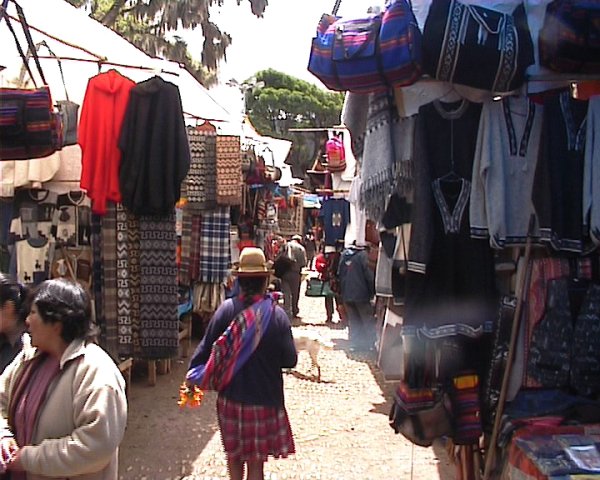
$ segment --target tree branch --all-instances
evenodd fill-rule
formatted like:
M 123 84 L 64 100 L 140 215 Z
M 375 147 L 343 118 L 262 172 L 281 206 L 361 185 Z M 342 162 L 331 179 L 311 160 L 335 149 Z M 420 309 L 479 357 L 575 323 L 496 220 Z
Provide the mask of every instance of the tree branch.
M 126 0 L 114 0 L 114 3 L 108 11 L 100 20 L 101 23 L 109 27 L 113 26 L 118 18 L 118 17 L 126 2 Z

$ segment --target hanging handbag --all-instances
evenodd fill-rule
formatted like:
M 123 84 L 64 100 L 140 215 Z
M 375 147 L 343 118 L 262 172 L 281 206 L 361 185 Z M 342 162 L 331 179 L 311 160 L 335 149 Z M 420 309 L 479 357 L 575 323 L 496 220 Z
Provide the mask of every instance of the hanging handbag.
M 434 440 L 441 437 L 451 435 L 453 431 L 452 413 L 450 399 L 446 393 L 428 388 L 410 388 L 403 379 L 399 385 L 394 395 L 394 401 L 389 416 L 389 424 L 396 434 L 400 433 L 414 444 L 426 447 L 432 446 Z
M 242 161 L 241 165 L 243 174 L 247 174 L 250 171 L 252 164 L 256 162 L 256 155 L 253 147 L 249 147 L 242 151 L 242 158 L 241 156 Z
M 272 183 L 279 181 L 281 179 L 282 173 L 281 169 L 275 165 L 275 157 L 273 152 L 268 146 L 263 153 L 263 156 L 266 151 L 270 152 L 271 158 L 271 164 L 267 164 L 265 160 L 264 173 L 265 181 Z
M 0 88 L 0 160 L 22 160 L 46 157 L 62 147 L 62 124 L 59 113 L 54 110 L 51 95 L 40 64 L 22 8 L 14 1 L 21 25 L 41 79 L 44 84 L 42 87 L 30 89 L 18 88 Z M 3 7 L 0 14 L 5 20 L 15 40 L 16 47 L 35 86 L 35 78 L 29 67 L 27 57 L 21 47 L 9 16 Z
M 56 102 L 56 106 L 60 115 L 62 126 L 63 139 L 62 146 L 77 145 L 78 119 L 78 113 L 80 105 L 70 100 L 69 97 L 61 61 L 59 57 L 52 51 L 44 40 L 36 45 L 37 50 L 40 46 L 45 46 L 51 56 L 55 58 L 57 62 L 62 82 L 65 92 L 65 100 L 60 100 Z
M 325 281 L 315 277 L 307 278 L 306 285 L 305 295 L 309 297 L 332 297 L 335 295 L 331 289 L 328 281 Z
M 250 166 L 246 175 L 245 183 L 249 185 L 261 185 L 265 183 L 265 165 L 264 158 L 260 155 L 255 155 L 251 157 L 251 161 Z
M 426 73 L 439 80 L 460 84 L 499 93 L 512 91 L 524 84 L 526 68 L 534 62 L 533 47 L 523 3 L 510 14 L 503 13 L 476 5 L 467 5 L 455 0 L 434 0 L 430 8 L 423 32 L 423 66 Z
M 308 70 L 321 80 L 326 87 L 332 90 L 365 93 L 385 90 L 395 86 L 404 86 L 414 83 L 421 75 L 421 34 L 410 3 L 406 0 L 393 0 L 388 2 L 384 12 L 361 19 L 345 20 L 336 16 L 341 1 L 337 0 L 331 15 L 325 14 L 321 17 L 312 45 L 308 66 Z
M 572 73 L 600 73 L 600 0 L 555 0 L 547 6 L 544 24 L 539 33 L 539 42 L 540 64 L 557 72 Z

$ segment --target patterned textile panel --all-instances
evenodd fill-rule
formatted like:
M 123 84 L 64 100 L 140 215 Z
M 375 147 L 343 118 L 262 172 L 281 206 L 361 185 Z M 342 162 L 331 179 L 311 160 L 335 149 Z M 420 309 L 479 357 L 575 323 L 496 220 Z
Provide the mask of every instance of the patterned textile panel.
M 95 321 L 100 330 L 100 339 L 103 346 L 106 339 L 106 324 L 104 316 L 104 312 L 103 295 L 102 291 L 103 285 L 102 240 L 102 217 L 96 214 L 92 214 L 91 233 L 91 239 L 93 260 L 92 271 L 92 289 L 94 300 L 94 311 Z
M 130 356 L 133 354 L 131 305 L 131 294 L 129 257 L 128 214 L 121 203 L 116 206 L 117 212 L 116 230 L 117 238 L 116 246 L 117 264 L 117 302 L 118 352 L 120 356 Z
M 230 207 L 219 207 L 212 212 L 205 212 L 202 216 L 200 240 L 199 244 L 200 248 L 200 281 L 208 283 L 222 283 L 226 278 L 230 260 L 230 230 L 231 226 L 230 217 Z
M 118 359 L 117 290 L 117 275 L 116 277 L 117 263 L 116 230 L 116 208 L 114 202 L 107 202 L 107 212 L 102 219 L 102 229 L 101 233 L 102 241 L 103 287 L 103 307 L 106 332 L 103 346 L 114 359 Z
M 216 206 L 217 170 L 216 143 L 216 133 L 207 131 L 200 131 L 193 127 L 188 127 L 187 131 L 191 154 L 191 161 L 188 173 L 183 183 L 190 208 L 195 209 L 211 209 Z
M 173 213 L 168 217 L 143 216 L 139 217 L 140 265 L 140 337 L 141 357 L 147 359 L 169 358 L 176 355 L 178 347 L 178 295 L 176 253 L 177 240 L 175 226 L 175 217 Z
M 201 235 L 202 215 L 192 214 L 191 217 L 191 231 L 190 236 L 191 240 L 190 251 L 190 284 L 200 279 L 200 241 Z
M 131 347 L 133 355 L 137 357 L 141 356 L 140 335 L 141 330 L 140 315 L 140 241 L 139 218 L 129 213 L 127 217 L 128 224 L 127 235 L 127 245 L 129 269 L 130 305 L 132 343 Z
M 182 215 L 182 224 L 181 247 L 181 261 L 178 274 L 178 281 L 179 285 L 190 285 L 191 283 L 190 273 L 191 249 L 192 221 L 192 215 L 187 208 L 184 207 Z
M 217 156 L 217 203 L 220 205 L 237 205 L 241 204 L 241 200 L 242 190 L 241 186 L 243 181 L 241 166 L 242 159 L 240 141 L 240 137 L 227 135 L 219 135 L 216 140 Z

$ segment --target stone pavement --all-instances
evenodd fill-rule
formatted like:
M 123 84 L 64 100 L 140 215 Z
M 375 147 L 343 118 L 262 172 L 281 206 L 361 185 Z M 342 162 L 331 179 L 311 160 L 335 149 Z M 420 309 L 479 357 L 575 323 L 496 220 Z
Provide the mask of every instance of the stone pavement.
M 347 329 L 326 325 L 323 298 L 311 298 L 301 295 L 300 310 L 303 323 L 294 330 L 316 330 L 323 338 L 334 342 L 334 348 L 321 350 L 319 357 L 321 368 L 321 381 L 317 382 L 310 369 L 310 360 L 306 352 L 300 352 L 298 367 L 284 376 L 286 404 L 296 443 L 296 454 L 287 459 L 269 460 L 265 467 L 267 480 L 411 480 L 455 480 L 455 467 L 449 462 L 443 445 L 426 448 L 415 446 L 393 431 L 387 423 L 395 383 L 385 383 L 375 364 L 375 352 L 357 353 L 349 351 L 347 345 Z M 130 396 L 130 419 L 127 433 L 121 448 L 120 478 L 124 480 L 158 479 L 213 480 L 227 479 L 226 463 L 218 431 L 214 405 L 215 393 L 207 393 L 203 405 L 196 409 L 177 409 L 177 386 L 184 376 L 186 360 L 176 363 L 171 374 L 159 377 L 157 387 L 146 387 L 143 377 L 134 381 Z M 161 384 L 167 384 L 167 390 L 161 389 Z

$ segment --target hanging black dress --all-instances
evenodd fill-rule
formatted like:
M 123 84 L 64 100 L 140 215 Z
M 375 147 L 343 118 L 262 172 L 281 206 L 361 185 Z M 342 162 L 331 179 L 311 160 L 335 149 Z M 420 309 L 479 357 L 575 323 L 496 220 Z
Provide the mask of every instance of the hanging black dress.
M 409 273 L 407 279 L 405 326 L 411 326 L 429 338 L 437 338 L 455 335 L 480 336 L 483 325 L 494 319 L 493 308 L 496 296 L 492 251 L 487 240 L 470 238 L 469 202 L 472 171 L 481 105 L 463 100 L 452 104 L 436 101 L 421 107 L 418 116 L 415 143 L 415 196 L 409 257 Z

